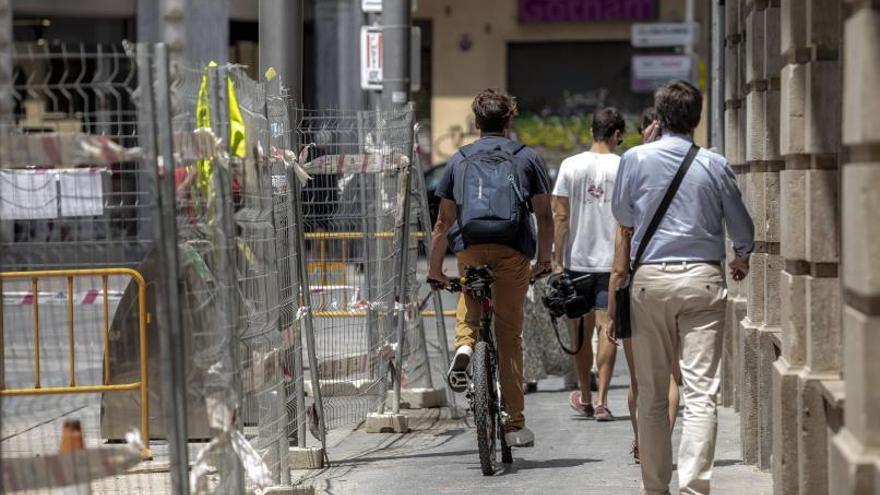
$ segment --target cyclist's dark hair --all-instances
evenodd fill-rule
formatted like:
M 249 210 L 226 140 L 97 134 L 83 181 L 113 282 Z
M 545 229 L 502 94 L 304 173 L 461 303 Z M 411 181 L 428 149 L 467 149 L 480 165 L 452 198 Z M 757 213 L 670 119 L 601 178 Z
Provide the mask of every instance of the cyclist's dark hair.
M 487 89 L 480 92 L 473 101 L 472 108 L 475 118 L 475 122 L 478 129 L 485 133 L 500 133 L 505 131 L 510 125 L 513 119 L 518 113 L 518 107 L 515 98 L 502 91 L 494 89 Z
M 700 122 L 702 109 L 702 95 L 699 89 L 689 82 L 682 80 L 672 80 L 661 87 L 654 93 L 655 107 L 663 132 L 668 131 L 681 134 L 691 134 Z
M 649 126 L 655 121 L 658 120 L 656 111 L 654 107 L 646 107 L 642 112 L 640 116 L 640 120 L 638 128 L 638 131 L 640 134 Z
M 605 142 L 613 138 L 615 131 L 625 132 L 626 123 L 623 116 L 615 107 L 608 107 L 595 110 L 592 116 L 592 123 L 591 128 L 595 141 Z

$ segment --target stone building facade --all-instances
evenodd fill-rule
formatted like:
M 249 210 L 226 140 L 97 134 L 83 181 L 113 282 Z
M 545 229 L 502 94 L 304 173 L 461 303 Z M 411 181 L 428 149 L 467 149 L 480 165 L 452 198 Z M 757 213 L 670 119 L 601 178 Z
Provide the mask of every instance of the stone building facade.
M 724 8 L 724 151 L 737 173 L 756 226 L 756 247 L 750 277 L 740 284 L 731 284 L 721 400 L 740 411 L 743 459 L 773 473 L 776 494 L 880 494 L 880 221 L 872 217 L 880 208 L 880 2 L 874 0 L 728 0 L 715 3 Z

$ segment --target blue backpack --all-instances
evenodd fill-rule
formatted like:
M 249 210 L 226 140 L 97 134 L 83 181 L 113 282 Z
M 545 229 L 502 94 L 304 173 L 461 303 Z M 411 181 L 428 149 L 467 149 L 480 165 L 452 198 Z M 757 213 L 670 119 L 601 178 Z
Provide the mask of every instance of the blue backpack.
M 472 146 L 466 146 L 460 150 L 463 159 L 453 170 L 454 197 L 457 207 L 457 234 L 462 236 L 464 247 L 479 244 L 514 244 L 520 235 L 527 216 L 532 210 L 522 191 L 515 155 L 526 146 L 521 143 L 513 141 L 492 149 L 473 152 Z

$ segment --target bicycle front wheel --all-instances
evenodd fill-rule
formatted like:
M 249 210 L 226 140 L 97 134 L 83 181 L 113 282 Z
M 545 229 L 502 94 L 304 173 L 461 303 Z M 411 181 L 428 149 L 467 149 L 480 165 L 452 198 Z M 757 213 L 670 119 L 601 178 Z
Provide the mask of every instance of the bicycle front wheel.
M 477 435 L 478 449 L 482 473 L 487 476 L 495 475 L 496 466 L 496 417 L 494 393 L 495 381 L 487 342 L 477 342 L 471 361 L 473 377 L 474 397 L 473 405 Z

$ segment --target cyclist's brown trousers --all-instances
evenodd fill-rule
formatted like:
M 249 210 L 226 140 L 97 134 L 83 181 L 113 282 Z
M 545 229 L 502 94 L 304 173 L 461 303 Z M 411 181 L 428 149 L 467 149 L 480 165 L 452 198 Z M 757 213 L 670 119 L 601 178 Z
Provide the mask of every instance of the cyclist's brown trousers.
M 501 394 L 505 410 L 510 416 L 510 426 L 521 427 L 525 425 L 523 391 L 522 386 L 523 372 L 522 331 L 524 301 L 529 284 L 530 274 L 530 262 L 522 253 L 508 246 L 493 244 L 470 246 L 457 254 L 459 273 L 463 274 L 466 266 L 489 265 L 495 280 L 492 289 L 492 296 L 494 311 L 493 321 L 498 352 Z M 481 308 L 478 300 L 463 293 L 459 300 L 456 317 L 455 344 L 456 349 L 464 345 L 474 346 L 477 341 L 481 316 Z

